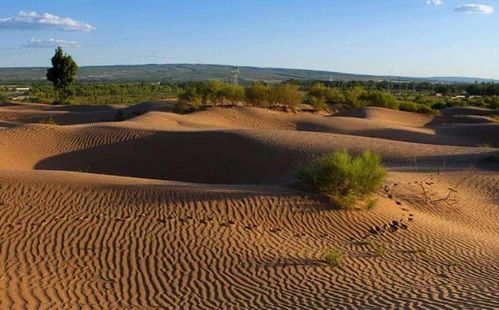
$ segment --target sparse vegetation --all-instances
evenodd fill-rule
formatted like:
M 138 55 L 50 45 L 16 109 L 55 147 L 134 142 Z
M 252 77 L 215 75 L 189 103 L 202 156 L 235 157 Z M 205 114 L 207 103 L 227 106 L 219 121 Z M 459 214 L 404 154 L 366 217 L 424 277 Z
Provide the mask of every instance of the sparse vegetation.
M 371 239 L 366 239 L 356 242 L 357 245 L 369 245 L 369 246 L 373 245 L 373 243 Z
M 270 104 L 270 95 L 271 87 L 260 82 L 256 82 L 246 88 L 246 100 L 249 104 L 253 106 L 264 107 L 268 107 Z
M 184 91 L 180 96 L 176 104 L 176 111 L 183 113 L 194 111 L 199 109 L 203 106 L 204 102 L 202 91 L 195 86 L 191 86 Z
M 344 255 L 343 251 L 336 249 L 328 249 L 324 254 L 324 261 L 329 265 L 333 267 L 336 267 L 340 265 Z
M 339 81 L 328 82 L 324 81 L 284 81 L 279 84 L 268 84 L 258 81 L 251 84 L 233 85 L 216 80 L 175 83 L 166 81 L 145 83 L 108 84 L 73 83 L 66 94 L 71 96 L 71 104 L 130 104 L 168 98 L 180 98 L 176 109 L 181 112 L 188 112 L 219 105 L 242 105 L 292 110 L 302 102 L 312 105 L 315 110 L 334 111 L 356 107 L 375 106 L 411 112 L 430 114 L 438 114 L 440 110 L 449 107 L 475 106 L 493 109 L 499 108 L 499 84 L 490 83 L 472 84 L 434 84 L 426 82 L 399 82 L 351 81 L 347 82 Z M 43 84 L 24 85 L 31 89 L 23 94 L 16 94 L 19 100 L 44 103 L 60 102 L 60 91 Z M 490 116 L 497 121 L 497 116 Z
M 303 98 L 303 94 L 300 90 L 298 86 L 291 84 L 285 83 L 287 84 L 282 84 L 277 86 L 271 87 L 270 98 L 271 106 L 280 106 L 289 108 L 293 109 L 302 102 Z
M 316 160 L 300 168 L 297 173 L 297 178 L 305 186 L 317 193 L 330 197 L 335 205 L 340 208 L 348 208 L 354 205 L 358 199 L 362 199 L 378 190 L 385 178 L 387 171 L 381 164 L 382 160 L 380 156 L 370 152 L 365 152 L 358 156 L 353 156 L 344 150 L 334 152 L 324 157 Z
M 430 114 L 438 113 L 427 105 L 412 101 L 400 99 L 385 91 L 379 90 L 366 91 L 365 89 L 359 86 L 355 86 L 343 92 L 335 88 L 330 88 L 323 85 L 325 84 L 314 84 L 309 90 L 307 94 L 307 103 L 311 104 L 318 110 L 323 110 L 328 108 L 328 105 L 339 104 L 354 107 L 375 106 L 398 110 Z
M 419 254 L 422 254 L 427 255 L 428 253 L 428 249 L 426 247 L 422 246 L 417 248 L 416 248 L 415 252 Z
M 331 88 L 327 87 L 322 83 L 317 83 L 312 86 L 308 92 L 306 98 L 306 103 L 310 104 L 317 110 L 322 110 L 326 109 L 328 105 L 329 105 L 345 101 L 344 96 L 341 92 L 336 89 Z
M 134 104 L 149 101 L 168 98 L 176 98 L 182 89 L 178 86 L 173 84 L 163 83 L 150 83 L 116 84 L 87 84 L 75 82 L 71 87 L 73 95 L 70 103 L 76 105 L 98 105 L 121 104 Z M 54 88 L 46 84 L 40 85 L 31 85 L 30 90 L 22 101 L 41 103 L 51 103 L 56 99 L 57 95 Z
M 463 261 L 459 259 L 455 259 L 457 260 L 454 260 L 448 263 L 448 266 L 451 267 L 455 267 L 459 266 L 463 264 Z
M 226 84 L 217 80 L 213 80 L 208 82 L 191 83 L 187 85 L 183 93 L 179 94 L 179 99 L 176 107 L 179 112 L 188 112 L 198 110 L 207 107 L 225 105 L 233 105 L 239 103 L 244 103 L 248 105 L 259 107 L 281 107 L 293 109 L 303 101 L 303 92 L 301 92 L 298 86 L 291 84 L 282 84 L 275 86 L 269 86 L 259 82 L 253 84 L 245 88 L 244 86 Z
M 389 93 L 381 91 L 376 90 L 376 91 L 363 92 L 359 95 L 358 99 L 357 106 L 361 106 L 365 105 L 383 107 L 393 109 L 399 109 L 399 104 L 397 100 L 394 96 Z
M 379 257 L 384 255 L 386 251 L 386 249 L 384 247 L 380 246 L 376 246 L 374 249 L 373 254 L 375 257 Z
M 6 102 L 7 102 L 8 98 L 7 95 L 5 95 L 3 91 L 0 90 L 0 104 Z

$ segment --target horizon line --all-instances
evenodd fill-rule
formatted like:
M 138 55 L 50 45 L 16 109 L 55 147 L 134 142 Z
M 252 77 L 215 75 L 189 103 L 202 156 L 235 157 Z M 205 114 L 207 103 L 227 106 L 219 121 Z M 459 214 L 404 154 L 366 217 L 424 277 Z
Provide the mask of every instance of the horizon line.
M 461 75 L 442 75 L 426 76 L 410 75 L 388 74 L 378 74 L 358 73 L 337 71 L 321 69 L 300 68 L 292 67 L 281 67 L 267 66 L 245 65 L 223 64 L 215 63 L 180 62 L 178 63 L 145 63 L 123 64 L 96 64 L 79 66 L 79 68 L 90 67 L 109 67 L 128 66 L 167 65 L 200 65 L 215 66 L 248 68 L 269 69 L 297 70 L 304 71 L 309 71 L 340 74 L 365 76 L 380 77 L 403 78 L 429 79 L 438 78 L 459 78 L 496 81 L 499 81 L 499 78 L 490 78 Z M 18 69 L 41 68 L 47 68 L 50 66 L 0 66 L 0 69 Z

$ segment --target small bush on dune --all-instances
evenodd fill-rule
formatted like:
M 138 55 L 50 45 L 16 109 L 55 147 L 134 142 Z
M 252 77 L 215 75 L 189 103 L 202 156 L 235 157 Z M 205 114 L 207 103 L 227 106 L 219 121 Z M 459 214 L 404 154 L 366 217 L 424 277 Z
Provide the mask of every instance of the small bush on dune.
M 329 196 L 333 201 L 337 207 L 346 208 L 353 206 L 357 200 L 362 199 L 378 190 L 386 177 L 387 171 L 381 164 L 382 160 L 380 156 L 370 152 L 365 152 L 358 156 L 354 157 L 344 150 L 340 151 L 336 151 L 328 155 L 300 168 L 297 174 L 297 178 L 304 184 L 317 193 Z
M 430 106 L 423 104 L 407 101 L 401 101 L 399 104 L 399 110 L 404 111 L 421 113 L 430 114 L 434 114 L 437 112 L 430 107 Z
M 270 103 L 270 97 L 271 87 L 260 82 L 257 82 L 245 88 L 246 99 L 248 102 L 250 104 L 257 107 L 268 107 Z
M 373 256 L 378 257 L 382 256 L 386 253 L 386 249 L 385 248 L 381 246 L 377 246 L 374 250 Z
M 339 250 L 335 249 L 328 249 L 324 254 L 324 261 L 329 265 L 333 267 L 335 267 L 339 266 L 343 258 L 343 252 Z
M 203 95 L 200 89 L 194 86 L 186 88 L 184 92 L 180 95 L 175 107 L 178 112 L 184 113 L 194 111 L 201 108 L 203 105 Z
M 224 85 L 224 86 L 219 92 L 220 96 L 225 104 L 225 102 L 227 102 L 231 104 L 235 104 L 239 102 L 241 102 L 245 100 L 245 89 L 243 86 L 237 85 Z
M 288 107 L 294 109 L 298 105 L 302 103 L 303 97 L 303 93 L 299 90 L 299 86 L 291 84 L 282 84 L 271 88 L 270 97 L 270 105 L 279 106 L 279 105 Z
M 321 83 L 318 83 L 313 85 L 307 93 L 306 102 L 311 105 L 317 110 L 323 110 L 329 105 L 337 103 L 342 103 L 346 100 L 343 95 L 340 91 L 336 89 L 330 88 Z
M 215 105 L 223 103 L 224 99 L 222 93 L 223 89 L 228 86 L 226 84 L 219 80 L 210 80 L 202 87 L 203 93 L 203 104 L 206 105 Z
M 495 96 L 493 97 L 489 97 L 485 98 L 485 102 L 487 107 L 491 109 L 499 109 L 499 96 Z
M 398 109 L 399 105 L 396 98 L 392 95 L 388 93 L 380 91 L 373 91 L 369 92 L 366 92 L 360 95 L 358 99 L 362 102 L 366 102 L 369 106 L 375 106 L 387 108 L 392 109 Z
M 5 93 L 0 92 L 0 104 L 1 104 L 8 101 L 8 99 L 7 95 L 3 94 Z
M 306 102 L 311 105 L 317 110 L 321 110 L 325 109 L 328 103 L 328 100 L 330 89 L 323 84 L 321 83 L 317 83 L 319 84 L 314 84 L 310 89 L 307 95 Z
M 360 98 L 364 93 L 365 95 L 365 91 L 362 87 L 356 86 L 345 92 L 344 98 L 345 96 L 345 103 L 350 105 L 356 107 L 364 106 L 366 104 L 363 104 L 361 99 Z
M 345 103 L 345 96 L 343 92 L 336 88 L 331 88 L 329 92 L 328 93 L 328 97 L 327 99 L 329 104 L 340 104 Z
M 320 111 L 326 109 L 327 105 L 325 101 L 320 98 L 314 97 L 307 97 L 305 103 L 311 105 L 316 111 Z

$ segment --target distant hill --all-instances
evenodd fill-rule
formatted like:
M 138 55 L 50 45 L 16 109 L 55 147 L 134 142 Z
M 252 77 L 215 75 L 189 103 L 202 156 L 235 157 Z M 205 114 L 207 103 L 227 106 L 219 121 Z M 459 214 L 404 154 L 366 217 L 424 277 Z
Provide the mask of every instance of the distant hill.
M 472 83 L 479 82 L 477 83 L 488 82 L 495 82 L 495 83 L 499 82 L 498 80 L 490 79 L 479 78 L 467 77 L 431 77 L 427 79 L 429 79 L 434 81 L 438 81 L 450 83 Z
M 143 65 L 92 66 L 81 67 L 78 76 L 78 80 L 86 82 L 171 82 L 194 81 L 214 79 L 230 80 L 233 66 L 223 65 L 193 64 L 147 64 Z M 258 80 L 273 82 L 279 82 L 292 79 L 301 80 L 336 80 L 347 81 L 356 80 L 365 81 L 370 80 L 381 81 L 385 80 L 398 81 L 427 81 L 438 82 L 467 83 L 487 80 L 481 79 L 463 78 L 459 77 L 423 78 L 388 76 L 362 75 L 336 72 L 298 69 L 272 68 L 248 67 L 244 66 L 240 68 L 240 79 L 242 83 Z M 27 67 L 25 68 L 0 68 L 0 83 L 13 83 L 45 81 L 46 67 Z

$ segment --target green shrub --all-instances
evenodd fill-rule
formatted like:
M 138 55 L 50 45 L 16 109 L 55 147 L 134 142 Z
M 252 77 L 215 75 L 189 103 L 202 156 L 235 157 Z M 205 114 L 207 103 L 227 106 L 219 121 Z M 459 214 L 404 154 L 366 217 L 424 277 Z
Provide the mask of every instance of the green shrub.
M 386 249 L 385 248 L 381 246 L 377 246 L 374 250 L 373 254 L 375 257 L 379 257 L 384 255 L 386 251 Z
M 306 102 L 311 105 L 317 110 L 321 110 L 325 109 L 328 105 L 337 103 L 341 103 L 345 102 L 345 98 L 343 94 L 337 89 L 330 88 L 321 83 L 317 83 L 312 86 L 307 93 Z
M 324 261 L 329 265 L 333 267 L 335 267 L 339 266 L 343 258 L 343 253 L 341 250 L 333 249 L 328 249 L 324 254 Z
M 243 86 L 237 85 L 224 85 L 224 86 L 219 92 L 219 96 L 225 104 L 225 102 L 227 102 L 231 104 L 235 104 L 239 102 L 241 102 L 245 100 L 245 89 Z
M 387 92 L 377 91 L 369 91 L 371 92 L 366 92 L 360 95 L 358 98 L 361 102 L 366 102 L 368 106 L 374 106 L 387 108 L 392 109 L 398 109 L 399 105 L 395 97 Z
M 270 97 L 270 105 L 278 106 L 279 105 L 285 106 L 291 108 L 295 108 L 297 105 L 302 103 L 303 99 L 303 93 L 300 91 L 299 86 L 287 83 L 286 84 L 282 84 L 271 88 Z
M 355 107 L 360 107 L 365 105 L 360 98 L 364 93 L 365 95 L 365 91 L 362 87 L 358 86 L 355 86 L 347 91 L 344 96 L 345 98 L 345 103 Z
M 327 106 L 330 89 L 323 84 L 321 83 L 317 83 L 319 84 L 314 84 L 310 89 L 307 94 L 306 102 L 311 105 L 317 110 L 322 110 Z
M 435 110 L 433 110 L 430 106 L 423 104 L 413 102 L 409 101 L 403 101 L 399 102 L 399 109 L 402 111 L 415 112 L 420 113 L 431 114 L 435 114 Z
M 487 107 L 491 109 L 499 109 L 499 96 L 492 96 L 494 97 L 489 97 L 485 98 L 485 102 Z
M 222 91 L 227 85 L 221 81 L 217 80 L 211 80 L 199 86 L 198 88 L 202 94 L 203 100 L 202 100 L 204 105 L 215 105 L 223 103 L 224 99 L 222 95 Z
M 0 92 L 0 104 L 8 101 L 8 98 L 4 93 Z
M 341 104 L 346 102 L 345 95 L 344 96 L 343 92 L 336 88 L 331 88 L 329 92 L 328 91 L 328 96 L 327 98 L 328 104 Z
M 415 253 L 417 253 L 427 255 L 428 253 L 428 248 L 424 246 L 423 246 L 416 248 Z
M 346 208 L 353 206 L 357 200 L 362 199 L 378 190 L 386 177 L 387 171 L 381 164 L 382 160 L 380 156 L 370 152 L 365 152 L 358 156 L 354 157 L 350 155 L 347 151 L 342 150 L 333 152 L 325 157 L 316 160 L 302 167 L 298 170 L 297 177 L 302 183 L 317 193 L 329 196 L 333 201 L 337 207 Z
M 203 93 L 199 88 L 194 86 L 189 86 L 191 87 L 186 88 L 184 92 L 180 95 L 175 107 L 177 111 L 182 113 L 194 111 L 200 109 L 203 105 Z
M 305 99 L 305 103 L 311 105 L 316 111 L 320 111 L 325 109 L 327 105 L 325 101 L 320 98 L 314 97 L 308 97 Z
M 448 103 L 442 100 L 440 101 L 438 101 L 431 105 L 432 110 L 436 111 L 441 110 L 445 108 L 449 107 Z
M 246 99 L 248 103 L 254 106 L 261 107 L 268 107 L 270 104 L 270 97 L 271 87 L 260 82 L 256 82 L 246 88 L 245 91 Z

